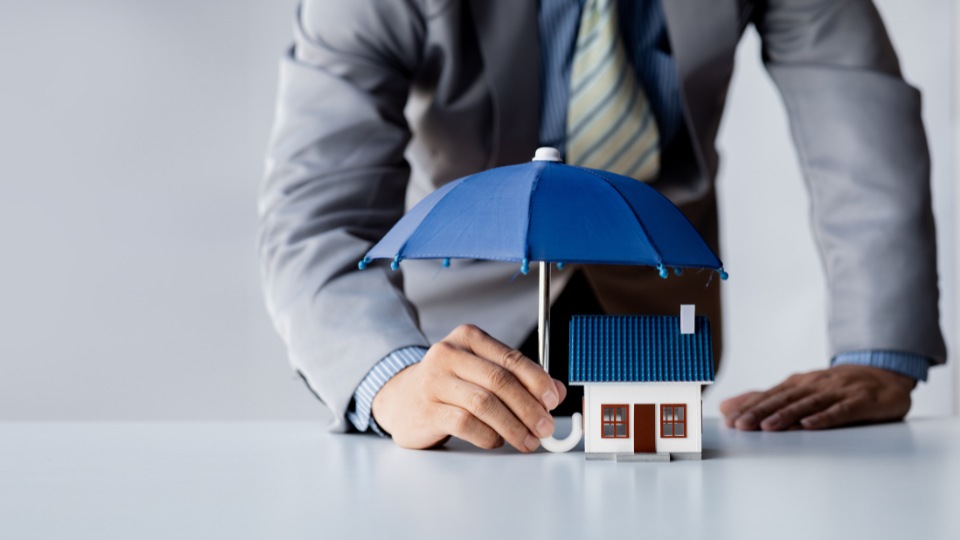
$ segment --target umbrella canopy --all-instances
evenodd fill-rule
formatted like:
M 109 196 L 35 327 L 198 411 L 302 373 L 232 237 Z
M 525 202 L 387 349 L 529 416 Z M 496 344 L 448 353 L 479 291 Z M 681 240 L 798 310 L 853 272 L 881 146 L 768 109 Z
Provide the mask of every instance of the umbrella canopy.
M 374 259 L 392 259 L 395 269 L 403 259 L 481 259 L 519 262 L 525 274 L 530 261 L 597 264 L 644 265 L 659 267 L 662 277 L 667 276 L 666 267 L 715 269 L 724 277 L 721 262 L 678 208 L 653 188 L 631 178 L 608 172 L 562 164 L 554 152 L 540 150 L 538 156 L 546 156 L 528 163 L 492 169 L 456 180 L 435 191 L 410 210 L 364 258 L 361 268 Z

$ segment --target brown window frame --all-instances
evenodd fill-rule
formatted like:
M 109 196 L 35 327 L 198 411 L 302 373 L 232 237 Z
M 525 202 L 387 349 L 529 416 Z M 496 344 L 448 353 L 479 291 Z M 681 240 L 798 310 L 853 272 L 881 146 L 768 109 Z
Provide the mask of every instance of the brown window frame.
M 660 438 L 666 439 L 687 438 L 688 431 L 687 426 L 687 404 L 675 404 L 665 403 L 660 405 Z M 679 407 L 683 410 L 683 420 L 676 420 L 676 411 Z M 665 409 L 666 407 L 671 407 L 673 419 L 666 419 Z M 677 425 L 683 425 L 683 435 L 679 436 L 675 434 Z M 671 425 L 671 435 L 664 435 L 664 426 Z
M 600 430 L 601 438 L 606 439 L 630 439 L 629 410 L 629 404 L 601 404 L 601 417 Z M 616 408 L 622 408 L 624 412 L 623 422 L 616 420 L 617 415 Z M 607 437 L 604 433 L 606 425 L 611 425 L 613 435 Z M 610 421 L 605 420 L 604 414 L 608 409 L 612 409 L 611 417 L 614 419 Z M 624 435 L 620 436 L 617 435 L 617 426 L 624 424 Z

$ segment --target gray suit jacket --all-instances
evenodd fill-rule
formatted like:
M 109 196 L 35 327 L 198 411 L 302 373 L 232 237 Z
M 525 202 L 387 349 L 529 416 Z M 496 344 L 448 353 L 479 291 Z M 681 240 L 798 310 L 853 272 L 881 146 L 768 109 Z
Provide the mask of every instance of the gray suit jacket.
M 358 272 L 357 262 L 409 206 L 447 181 L 488 168 L 530 160 L 538 143 L 540 89 L 537 2 L 530 0 L 305 0 L 296 17 L 294 46 L 281 63 L 278 105 L 259 207 L 262 274 L 268 308 L 295 368 L 336 416 L 332 429 L 346 430 L 344 415 L 356 387 L 376 362 L 400 347 L 431 344 L 459 323 L 473 322 L 516 347 L 536 322 L 536 284 L 533 278 L 513 280 L 516 265 L 463 261 L 440 273 L 436 263 L 408 261 L 397 273 L 380 264 Z M 812 202 L 813 230 L 823 258 L 829 291 L 829 330 L 833 353 L 867 349 L 908 351 L 944 362 L 945 348 L 938 327 L 936 254 L 930 196 L 928 151 L 920 118 L 920 93 L 903 81 L 896 56 L 870 0 L 662 0 L 684 99 L 686 130 L 663 152 L 661 177 L 653 184 L 679 205 L 712 199 L 718 157 L 714 144 L 733 67 L 735 47 L 746 26 L 754 22 L 763 40 L 763 59 L 784 100 Z

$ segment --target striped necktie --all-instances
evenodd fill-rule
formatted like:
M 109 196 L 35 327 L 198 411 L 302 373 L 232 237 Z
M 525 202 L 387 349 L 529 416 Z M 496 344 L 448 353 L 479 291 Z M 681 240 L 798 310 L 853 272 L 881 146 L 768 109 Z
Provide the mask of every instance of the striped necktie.
M 659 173 L 659 132 L 646 96 L 628 60 L 618 29 L 616 0 L 587 0 L 583 8 L 572 65 L 570 94 L 567 119 L 567 160 L 569 164 L 611 171 L 645 181 L 653 179 Z

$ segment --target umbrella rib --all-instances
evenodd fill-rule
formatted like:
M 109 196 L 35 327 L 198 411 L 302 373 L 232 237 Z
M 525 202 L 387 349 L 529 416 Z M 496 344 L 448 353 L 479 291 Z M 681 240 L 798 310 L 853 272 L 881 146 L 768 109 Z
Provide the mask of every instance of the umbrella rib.
M 522 237 L 524 242 L 523 249 L 523 259 L 529 261 L 530 257 L 529 234 L 533 217 L 533 198 L 544 170 L 546 166 L 542 165 L 539 166 L 535 177 L 532 183 L 529 196 L 526 229 L 523 233 Z
M 629 208 L 654 251 L 656 252 L 659 264 L 663 264 L 663 257 L 662 252 L 657 245 L 653 237 L 649 233 L 643 221 L 637 213 L 635 208 L 629 202 L 622 192 L 608 179 L 590 169 L 584 167 L 574 166 L 579 169 L 600 179 L 612 189 L 617 192 L 624 204 Z

